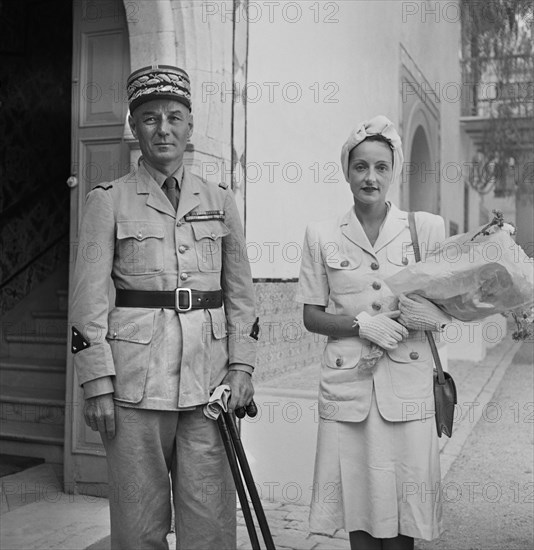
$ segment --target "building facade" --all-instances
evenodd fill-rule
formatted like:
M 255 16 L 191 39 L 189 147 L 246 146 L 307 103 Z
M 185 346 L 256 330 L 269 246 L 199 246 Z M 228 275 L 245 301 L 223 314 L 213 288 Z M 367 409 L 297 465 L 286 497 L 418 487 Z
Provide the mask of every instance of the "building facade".
M 46 457 L 64 477 L 66 490 L 103 494 L 105 483 L 104 455 L 99 436 L 86 427 L 81 415 L 82 398 L 68 352 L 68 286 L 85 194 L 97 184 L 123 175 L 138 161 L 139 148 L 127 126 L 126 78 L 130 71 L 149 64 L 175 64 L 185 68 L 191 77 L 195 129 L 186 160 L 191 169 L 208 180 L 225 182 L 233 188 L 244 222 L 262 328 L 256 376 L 258 381 L 319 361 L 324 342 L 303 330 L 300 307 L 294 302 L 304 230 L 308 222 L 338 216 L 350 208 L 351 196 L 339 165 L 340 148 L 354 125 L 380 113 L 393 120 L 403 139 L 406 164 L 400 188 L 392 189 L 390 199 L 403 209 L 426 210 L 444 216 L 449 235 L 479 224 L 477 215 L 467 215 L 460 123 L 460 19 L 455 2 L 420 2 L 377 1 L 309 2 L 170 0 L 65 0 L 53 15 L 47 4 L 24 1 L 2 13 L 2 29 L 14 24 L 18 32 L 2 35 L 0 56 L 12 63 L 10 86 L 21 92 L 5 102 L 4 121 L 16 121 L 18 105 L 39 62 L 47 69 L 34 87 L 29 108 L 56 112 L 56 126 L 44 119 L 28 120 L 27 144 L 14 131 L 7 136 L 2 186 L 11 214 L 2 228 L 2 239 L 14 252 L 3 256 L 2 295 L 3 337 L 7 352 L 2 360 L 4 422 L 1 435 L 7 453 Z M 60 21 L 56 44 L 31 39 L 35 25 L 48 16 Z M 26 207 L 37 202 L 43 222 L 35 228 L 36 215 Z M 34 202 L 35 187 L 40 195 L 55 198 Z M 476 196 L 471 196 L 468 209 L 477 210 Z

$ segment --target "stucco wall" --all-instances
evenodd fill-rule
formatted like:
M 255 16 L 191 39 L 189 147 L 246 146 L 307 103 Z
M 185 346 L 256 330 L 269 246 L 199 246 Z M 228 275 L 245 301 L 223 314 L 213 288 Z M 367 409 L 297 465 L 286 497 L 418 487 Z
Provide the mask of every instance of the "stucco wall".
M 217 83 L 218 87 L 225 86 L 231 90 L 232 74 L 232 42 L 233 30 L 231 18 L 208 17 L 207 6 L 215 3 L 191 0 L 136 0 L 134 9 L 126 9 L 129 32 L 132 70 L 151 64 L 176 64 L 188 71 L 191 81 L 194 122 L 194 133 L 192 139 L 194 154 L 188 154 L 188 162 L 194 164 L 194 171 L 214 181 L 220 181 L 222 169 L 218 168 L 224 163 L 229 164 L 231 140 L 232 110 L 231 97 L 215 94 L 205 95 L 210 83 Z M 231 12 L 233 3 L 229 1 L 216 3 Z
M 388 1 L 347 1 L 314 3 L 291 2 L 292 9 L 273 8 L 268 11 L 264 3 L 257 2 L 263 9 L 250 14 L 248 134 L 247 235 L 254 253 L 253 273 L 255 277 L 298 277 L 299 251 L 305 227 L 309 221 L 338 216 L 351 206 L 351 195 L 339 167 L 339 152 L 346 137 L 356 123 L 377 114 L 384 114 L 401 127 L 403 108 L 400 86 L 401 43 L 430 83 L 458 83 L 460 78 L 458 55 L 459 43 L 459 21 L 443 20 L 434 23 L 428 14 L 407 12 L 406 6 L 420 3 Z M 441 131 L 439 153 L 441 164 L 459 161 L 459 102 L 439 101 Z M 461 181 L 450 183 L 441 178 L 441 214 L 462 224 L 462 210 L 458 202 Z M 389 198 L 400 203 L 400 190 L 392 187 Z

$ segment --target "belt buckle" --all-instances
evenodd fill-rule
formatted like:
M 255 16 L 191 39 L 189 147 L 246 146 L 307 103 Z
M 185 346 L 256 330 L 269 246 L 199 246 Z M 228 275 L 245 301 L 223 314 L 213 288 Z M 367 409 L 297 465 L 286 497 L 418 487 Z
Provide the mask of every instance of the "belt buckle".
M 189 312 L 192 308 L 192 292 L 190 288 L 177 288 L 175 291 L 175 308 L 177 312 Z M 180 292 L 188 294 L 188 306 L 185 308 L 181 308 L 179 300 Z

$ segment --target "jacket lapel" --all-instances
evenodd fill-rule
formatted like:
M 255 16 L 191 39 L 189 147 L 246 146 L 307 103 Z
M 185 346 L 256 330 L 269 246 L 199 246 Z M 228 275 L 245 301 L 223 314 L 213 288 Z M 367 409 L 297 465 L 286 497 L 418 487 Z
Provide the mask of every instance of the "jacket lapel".
M 398 209 L 395 205 L 391 204 L 390 210 L 385 221 L 381 231 L 380 232 L 374 246 L 374 251 L 377 252 L 388 244 L 404 230 L 408 227 L 408 217 L 407 213 Z
M 176 214 L 173 207 L 162 190 L 154 179 L 150 175 L 141 162 L 137 174 L 137 194 L 148 194 L 146 205 L 160 212 L 168 215 L 174 218 Z
M 340 224 L 341 230 L 344 236 L 346 237 L 355 244 L 372 255 L 375 256 L 375 251 L 369 241 L 352 207 L 341 219 Z
M 200 191 L 198 180 L 195 176 L 192 176 L 188 170 L 184 166 L 184 173 L 176 215 L 177 219 L 180 219 L 192 210 L 200 205 L 199 195 Z

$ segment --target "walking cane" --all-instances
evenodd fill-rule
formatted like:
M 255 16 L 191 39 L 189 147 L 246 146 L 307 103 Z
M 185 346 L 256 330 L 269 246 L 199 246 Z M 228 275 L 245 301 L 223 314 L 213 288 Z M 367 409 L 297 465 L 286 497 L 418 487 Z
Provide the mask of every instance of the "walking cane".
M 227 412 L 222 411 L 217 421 L 223 440 L 243 512 L 244 517 L 253 550 L 260 548 L 258 539 L 246 494 L 243 486 L 242 473 L 255 511 L 258 522 L 267 550 L 276 550 L 263 508 L 253 478 L 239 434 L 232 415 Z M 255 416 L 257 411 L 253 401 L 245 410 L 251 416 Z
M 253 550 L 260 550 L 260 547 L 252 516 L 240 473 L 233 446 L 232 439 L 223 415 L 222 410 L 217 421 L 229 463 L 243 513 L 247 529 Z

